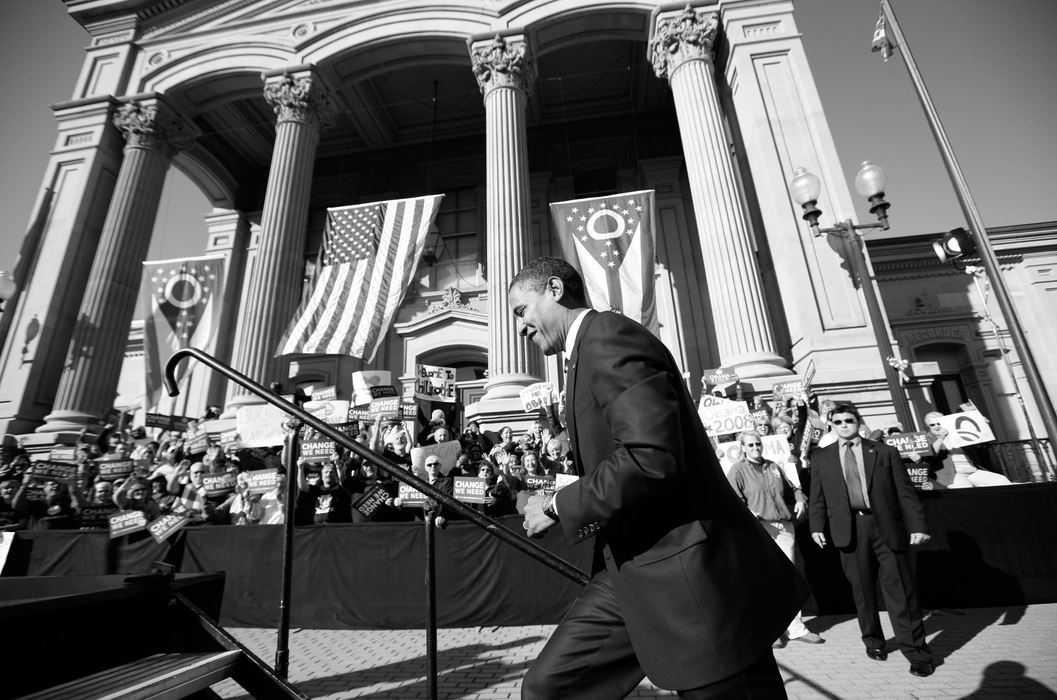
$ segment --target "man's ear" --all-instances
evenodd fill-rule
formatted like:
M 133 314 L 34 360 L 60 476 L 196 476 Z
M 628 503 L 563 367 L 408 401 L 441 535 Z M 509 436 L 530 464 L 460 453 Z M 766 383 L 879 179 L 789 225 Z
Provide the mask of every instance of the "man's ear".
M 553 276 L 548 279 L 548 290 L 554 297 L 556 301 L 560 301 L 564 295 L 564 285 L 561 279 L 555 276 Z

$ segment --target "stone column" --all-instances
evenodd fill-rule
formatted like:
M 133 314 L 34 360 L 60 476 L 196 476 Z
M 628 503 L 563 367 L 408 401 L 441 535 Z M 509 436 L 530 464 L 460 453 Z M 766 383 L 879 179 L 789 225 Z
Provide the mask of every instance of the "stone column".
M 123 159 L 74 329 L 52 411 L 37 432 L 51 433 L 84 428 L 101 418 L 112 407 L 142 276 L 142 263 L 147 254 L 166 173 L 174 153 L 189 144 L 195 129 L 187 122 L 178 118 L 159 97 L 129 102 L 120 107 L 112 121 L 126 139 Z
M 517 397 L 522 388 L 540 379 L 540 353 L 525 339 L 517 335 L 516 325 L 507 303 L 509 282 L 529 258 L 530 203 L 526 127 L 526 108 L 528 92 L 535 77 L 535 64 L 529 52 L 527 38 L 522 35 L 497 36 L 493 38 L 469 41 L 473 70 L 483 95 L 486 117 L 486 241 L 489 317 L 489 376 L 483 401 Z
M 315 155 L 321 127 L 327 124 L 332 112 L 330 95 L 319 79 L 306 69 L 265 74 L 264 96 L 277 116 L 275 141 L 262 214 L 258 251 L 249 273 L 249 292 L 243 300 L 233 356 L 233 366 L 251 378 L 266 385 L 273 381 L 285 381 L 283 359 L 273 357 L 281 337 L 296 310 L 301 296 L 306 229 Z M 252 403 L 256 400 L 238 385 L 230 384 L 228 394 L 230 403 Z
M 719 20 L 715 13 L 696 11 L 688 6 L 684 10 L 656 13 L 648 51 L 657 76 L 668 79 L 673 93 L 702 251 L 721 365 L 735 368 L 741 377 L 748 378 L 789 374 L 785 361 L 776 350 L 771 320 L 768 315 L 750 230 L 746 220 L 724 131 L 723 117 L 714 78 L 712 51 Z

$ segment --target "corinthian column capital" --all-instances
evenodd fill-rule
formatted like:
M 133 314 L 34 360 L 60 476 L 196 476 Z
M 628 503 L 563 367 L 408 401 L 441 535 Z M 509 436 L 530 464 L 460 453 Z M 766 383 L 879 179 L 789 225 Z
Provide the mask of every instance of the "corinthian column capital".
M 335 110 L 332 97 L 329 91 L 318 78 L 308 75 L 297 76 L 290 73 L 282 73 L 268 78 L 264 88 L 264 99 L 272 106 L 277 118 L 277 123 L 292 121 L 304 123 L 311 126 L 324 127 L 332 123 Z
M 653 65 L 656 75 L 661 78 L 670 78 L 677 68 L 689 60 L 700 59 L 711 61 L 713 45 L 718 29 L 718 15 L 714 12 L 696 11 L 688 4 L 682 11 L 671 13 L 663 13 L 657 16 L 653 33 L 648 46 L 649 57 Z
M 146 100 L 135 100 L 120 106 L 113 117 L 113 123 L 123 135 L 128 146 L 145 148 L 157 151 L 168 157 L 189 147 L 197 135 L 197 129 L 186 120 L 176 115 L 156 98 Z
M 535 61 L 529 53 L 527 40 L 523 37 L 503 37 L 498 34 L 492 39 L 470 43 L 470 53 L 473 71 L 482 93 L 486 94 L 493 89 L 499 87 L 512 87 L 528 94 L 536 77 Z

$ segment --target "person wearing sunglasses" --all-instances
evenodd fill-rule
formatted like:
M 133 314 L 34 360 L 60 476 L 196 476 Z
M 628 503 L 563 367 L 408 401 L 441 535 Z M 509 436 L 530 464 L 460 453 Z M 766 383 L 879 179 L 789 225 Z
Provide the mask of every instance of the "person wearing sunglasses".
M 807 499 L 799 487 L 795 486 L 779 465 L 763 457 L 763 443 L 761 434 L 754 431 L 746 431 L 738 435 L 743 457 L 733 464 L 727 474 L 727 478 L 737 495 L 761 523 L 764 529 L 791 562 L 795 562 L 795 527 L 794 518 L 799 519 L 807 513 Z M 819 635 L 806 628 L 799 610 L 789 623 L 784 635 L 774 642 L 773 648 L 784 648 L 786 639 L 811 644 L 822 644 L 825 640 Z M 795 501 L 792 511 L 787 503 L 787 496 Z
M 877 609 L 877 587 L 881 589 L 900 651 L 910 662 L 910 674 L 922 677 L 932 675 L 934 668 L 918 601 L 909 548 L 929 541 L 924 510 L 897 450 L 887 444 L 862 438 L 858 433 L 862 420 L 856 407 L 851 403 L 839 402 L 829 411 L 828 420 L 837 438 L 835 442 L 821 449 L 813 456 L 809 517 L 811 537 L 820 548 L 831 544 L 838 549 L 842 567 L 852 589 L 867 657 L 880 661 L 886 660 L 885 639 Z

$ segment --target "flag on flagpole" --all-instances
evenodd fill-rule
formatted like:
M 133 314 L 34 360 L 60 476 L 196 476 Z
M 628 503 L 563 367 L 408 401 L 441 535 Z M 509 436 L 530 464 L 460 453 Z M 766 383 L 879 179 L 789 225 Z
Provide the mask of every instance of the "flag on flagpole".
M 311 294 L 291 322 L 279 344 L 276 355 L 301 354 L 345 354 L 372 361 L 411 280 L 421 256 L 425 241 L 444 194 L 328 209 L 320 265 Z
M 148 411 L 158 405 L 162 389 L 163 365 L 176 350 L 192 346 L 209 353 L 213 353 L 221 306 L 220 298 L 224 287 L 226 259 L 222 257 L 197 257 L 162 261 L 147 261 L 143 263 L 147 282 L 144 286 L 146 316 L 144 326 L 145 406 Z M 182 363 L 177 369 L 177 381 L 182 379 L 188 363 Z
M 584 280 L 588 303 L 597 310 L 615 310 L 641 323 L 654 333 L 658 331 L 655 292 L 655 221 L 654 190 L 641 191 L 553 203 L 550 207 L 552 219 L 565 258 L 579 270 Z
M 881 51 L 885 62 L 890 58 L 896 46 L 895 40 L 891 35 L 883 8 L 882 6 L 875 28 L 873 35 L 871 52 Z

